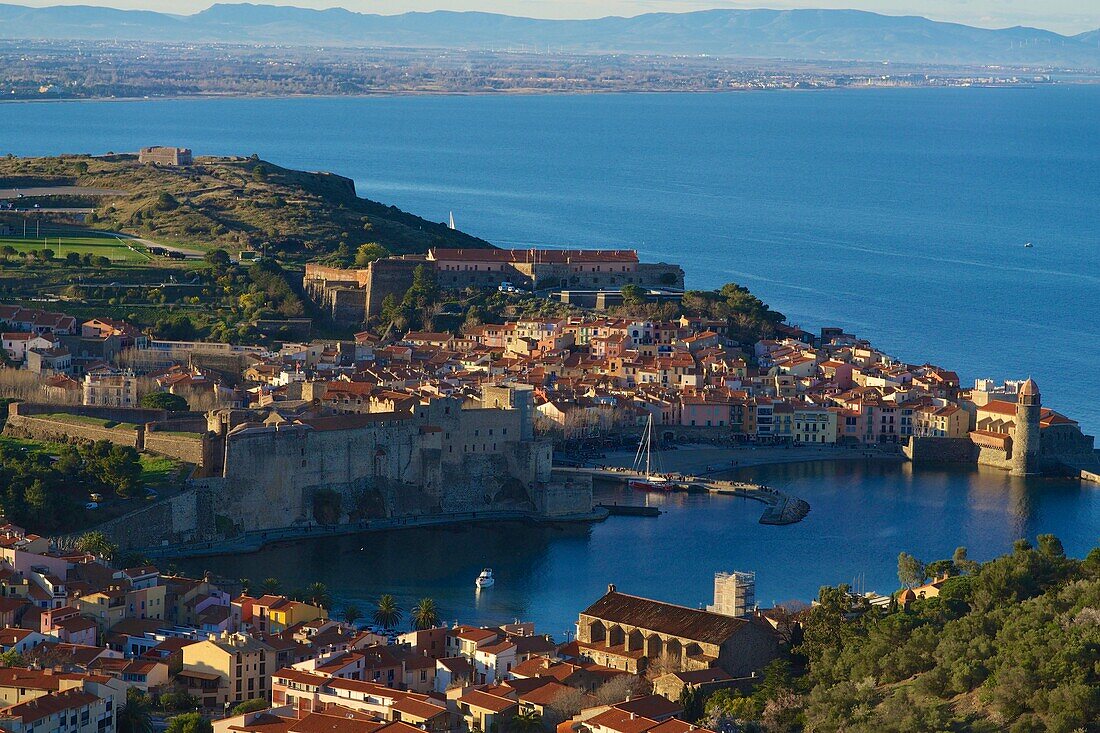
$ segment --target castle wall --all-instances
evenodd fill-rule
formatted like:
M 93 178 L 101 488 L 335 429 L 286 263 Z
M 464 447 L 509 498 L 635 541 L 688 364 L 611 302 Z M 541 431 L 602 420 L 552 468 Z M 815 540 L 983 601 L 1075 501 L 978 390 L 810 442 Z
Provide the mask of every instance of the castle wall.
M 213 523 L 209 517 L 203 517 L 201 511 L 200 491 L 192 488 L 170 498 L 161 500 L 104 523 L 96 527 L 120 545 L 122 550 L 150 547 L 209 539 L 213 536 L 206 528 L 213 528 Z
M 386 258 L 370 263 L 367 277 L 364 283 L 365 291 L 365 314 L 364 321 L 377 316 L 381 313 L 383 300 L 392 293 L 399 301 L 413 283 L 414 269 L 424 263 L 422 259 Z
M 144 435 L 144 450 L 175 458 L 181 461 L 199 466 L 203 465 L 205 454 L 203 442 L 206 438 L 202 435 L 196 434 L 192 435 L 188 434 L 157 432 L 147 430 Z
M 54 442 L 93 441 L 106 440 L 117 445 L 139 448 L 140 432 L 132 427 L 107 428 L 94 425 L 60 421 L 41 417 L 34 417 L 15 414 L 9 416 L 4 429 L 5 434 L 17 437 Z
M 955 438 L 920 436 L 911 436 L 906 444 L 902 446 L 903 454 L 915 464 L 946 463 L 974 463 L 977 456 L 976 445 L 968 438 Z

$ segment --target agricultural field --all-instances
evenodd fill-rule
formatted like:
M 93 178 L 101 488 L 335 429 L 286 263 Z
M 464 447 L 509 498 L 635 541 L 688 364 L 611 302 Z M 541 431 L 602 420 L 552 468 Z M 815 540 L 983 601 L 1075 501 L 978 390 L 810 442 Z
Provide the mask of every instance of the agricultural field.
M 91 236 L 53 236 L 40 238 L 0 237 L 0 253 L 4 253 L 5 257 L 34 254 L 49 250 L 53 259 L 63 261 L 71 252 L 80 255 L 104 256 L 114 263 L 144 264 L 153 259 L 141 244 L 114 236 Z

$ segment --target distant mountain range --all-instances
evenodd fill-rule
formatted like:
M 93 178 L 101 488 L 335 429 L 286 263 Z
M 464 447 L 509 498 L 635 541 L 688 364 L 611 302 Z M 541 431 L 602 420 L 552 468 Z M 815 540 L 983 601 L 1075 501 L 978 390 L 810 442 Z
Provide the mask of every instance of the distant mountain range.
M 992 30 L 910 16 L 889 16 L 854 10 L 712 10 L 684 13 L 651 13 L 629 18 L 611 17 L 589 20 L 543 20 L 487 13 L 442 11 L 393 15 L 362 14 L 338 8 L 325 10 L 250 4 L 217 4 L 192 16 L 87 6 L 28 7 L 0 3 L 0 39 L 122 40 L 481 49 L 490 50 L 550 50 L 589 53 L 704 54 L 746 58 L 882 61 L 933 64 L 975 64 L 1046 65 L 1100 70 L 1100 29 L 1071 37 L 1036 28 L 1018 27 Z

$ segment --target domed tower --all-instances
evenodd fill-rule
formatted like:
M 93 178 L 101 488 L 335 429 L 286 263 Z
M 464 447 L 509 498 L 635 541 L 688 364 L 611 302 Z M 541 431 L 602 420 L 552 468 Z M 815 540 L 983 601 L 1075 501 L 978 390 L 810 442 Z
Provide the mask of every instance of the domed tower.
M 1039 467 L 1040 437 L 1041 396 L 1037 384 L 1029 377 L 1021 386 L 1018 393 L 1012 450 L 1012 474 L 1017 475 L 1024 475 L 1036 473 Z

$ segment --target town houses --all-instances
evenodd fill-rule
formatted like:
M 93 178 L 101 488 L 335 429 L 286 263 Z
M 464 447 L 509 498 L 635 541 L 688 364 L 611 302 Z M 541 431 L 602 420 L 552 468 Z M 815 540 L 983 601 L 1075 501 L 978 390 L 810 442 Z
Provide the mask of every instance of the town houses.
M 285 731 L 367 733 L 385 729 L 394 733 L 502 730 L 514 717 L 532 716 L 546 727 L 588 733 L 704 730 L 682 720 L 681 689 L 696 682 L 708 689 L 750 689 L 764 666 L 779 654 L 780 639 L 760 612 L 737 618 L 618 593 L 614 589 L 579 613 L 576 639 L 553 639 L 524 621 L 491 626 L 431 624 L 405 632 L 335 618 L 325 603 L 274 594 L 251 594 L 236 581 L 163 574 L 156 566 L 114 567 L 95 552 L 64 548 L 9 523 L 0 527 L 0 578 L 3 584 L 3 626 L 0 630 L 0 729 L 16 733 L 39 730 L 115 733 L 120 711 L 135 693 L 165 700 L 170 693 L 214 720 L 214 731 Z M 656 680 L 645 677 L 646 663 L 669 665 Z M 676 665 L 663 660 L 676 652 Z M 248 702 L 247 712 L 233 710 Z
M 730 339 L 726 321 L 690 316 L 664 321 L 591 313 L 466 325 L 455 332 L 415 330 L 383 337 L 365 330 L 346 340 L 283 342 L 267 348 L 208 342 L 163 341 L 147 337 L 128 323 L 98 317 L 82 322 L 60 314 L 0 305 L 0 322 L 15 330 L 2 334 L 9 361 L 47 375 L 39 385 L 44 402 L 80 401 L 89 406 L 136 407 L 147 391 L 166 391 L 185 398 L 193 410 L 232 408 L 298 409 L 308 403 L 322 406 L 331 414 L 394 413 L 441 398 L 477 400 L 484 384 L 527 384 L 533 391 L 535 432 L 564 449 L 597 440 L 617 442 L 634 439 L 651 419 L 659 441 L 830 446 L 905 446 L 910 456 L 952 452 L 980 462 L 1010 468 L 1018 381 L 997 385 L 980 379 L 972 389 L 964 388 L 956 372 L 928 363 L 906 363 L 839 329 L 825 327 L 818 335 L 783 324 L 775 325 L 775 337 L 745 344 Z M 1034 448 L 1044 457 L 1032 462 L 1046 471 L 1092 454 L 1092 441 L 1066 416 L 1043 407 Z

